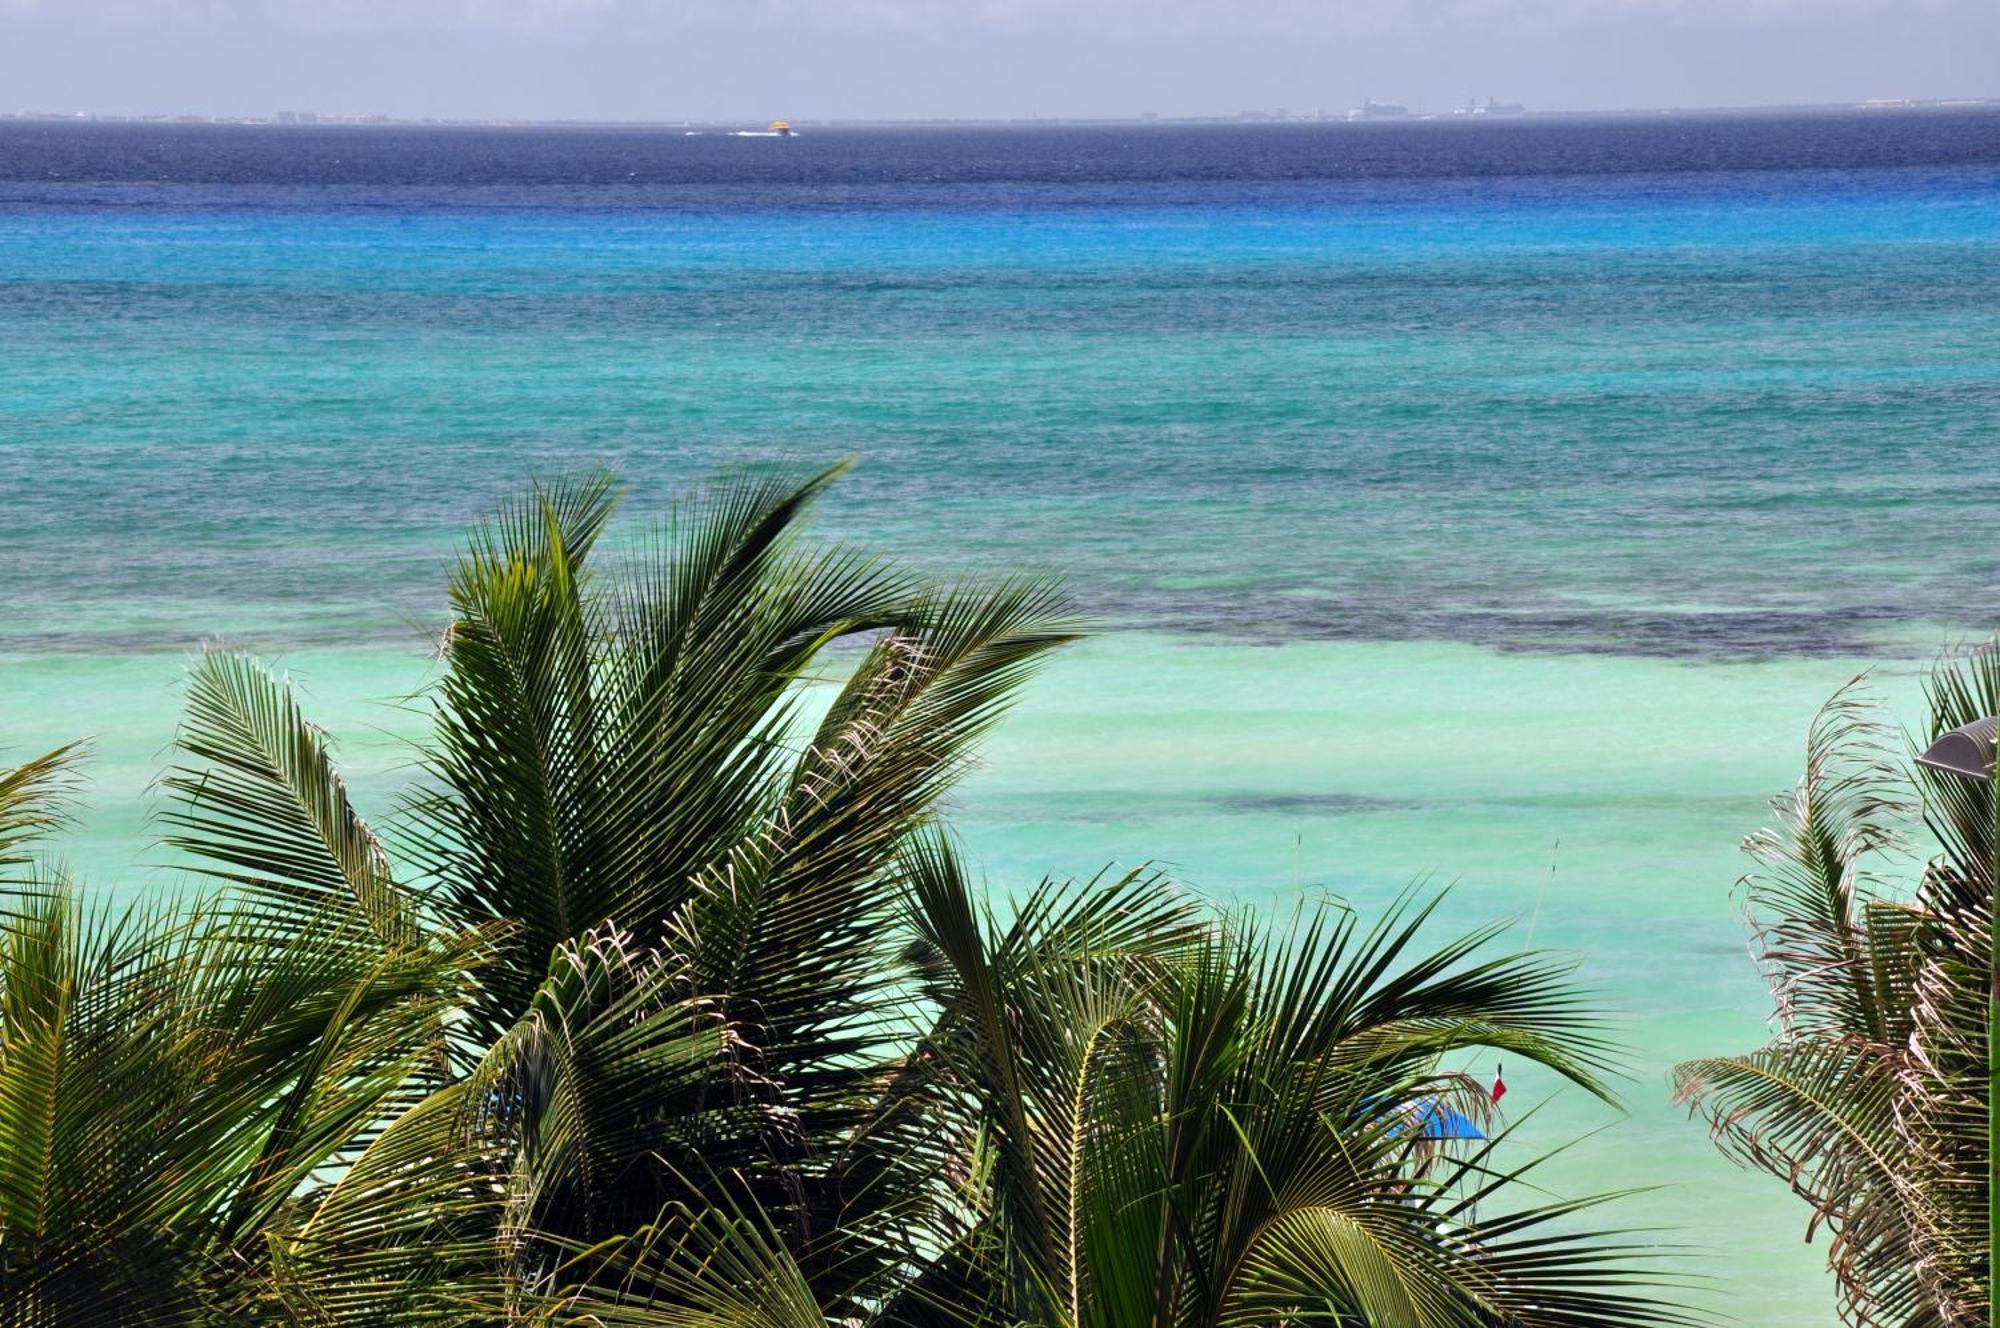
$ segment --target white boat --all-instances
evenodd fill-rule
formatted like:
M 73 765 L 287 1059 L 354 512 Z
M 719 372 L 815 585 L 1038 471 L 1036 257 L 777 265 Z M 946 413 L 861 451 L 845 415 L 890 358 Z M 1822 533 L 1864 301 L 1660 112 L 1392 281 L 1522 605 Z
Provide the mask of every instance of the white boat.
M 787 120 L 773 120 L 768 129 L 760 131 L 746 130 L 734 131 L 733 136 L 740 137 L 769 138 L 788 138 L 797 136 Z

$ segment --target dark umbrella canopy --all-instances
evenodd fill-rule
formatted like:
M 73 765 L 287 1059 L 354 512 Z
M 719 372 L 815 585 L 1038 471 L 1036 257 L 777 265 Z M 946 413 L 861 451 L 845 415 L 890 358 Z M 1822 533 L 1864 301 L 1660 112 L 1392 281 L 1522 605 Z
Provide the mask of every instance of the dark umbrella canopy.
M 1941 734 L 1917 759 L 1920 764 L 1973 779 L 1986 780 L 1991 778 L 1995 762 L 1996 730 L 2000 730 L 2000 721 L 1989 715 Z

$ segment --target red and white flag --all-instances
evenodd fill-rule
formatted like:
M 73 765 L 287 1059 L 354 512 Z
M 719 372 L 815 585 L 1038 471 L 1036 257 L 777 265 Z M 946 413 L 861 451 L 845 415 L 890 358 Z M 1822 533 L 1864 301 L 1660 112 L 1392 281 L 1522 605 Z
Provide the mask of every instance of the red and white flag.
M 1503 1078 L 1500 1065 L 1496 1064 L 1496 1074 L 1491 1091 L 1491 1102 L 1495 1105 L 1499 1104 L 1501 1100 L 1508 1090 Z

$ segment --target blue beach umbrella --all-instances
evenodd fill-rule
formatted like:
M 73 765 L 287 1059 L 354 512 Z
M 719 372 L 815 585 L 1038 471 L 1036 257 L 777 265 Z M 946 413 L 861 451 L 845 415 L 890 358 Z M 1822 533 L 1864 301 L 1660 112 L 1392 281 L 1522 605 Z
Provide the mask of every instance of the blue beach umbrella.
M 1437 1098 L 1421 1098 L 1414 1105 L 1413 1112 L 1389 1122 L 1386 1133 L 1393 1138 L 1400 1138 L 1414 1125 L 1417 1140 L 1423 1142 L 1444 1142 L 1464 1140 L 1483 1140 L 1488 1137 L 1472 1119 Z
M 1483 1140 L 1488 1137 L 1472 1119 L 1437 1099 L 1424 1099 L 1419 1104 L 1416 1116 L 1420 1139 L 1428 1141 Z

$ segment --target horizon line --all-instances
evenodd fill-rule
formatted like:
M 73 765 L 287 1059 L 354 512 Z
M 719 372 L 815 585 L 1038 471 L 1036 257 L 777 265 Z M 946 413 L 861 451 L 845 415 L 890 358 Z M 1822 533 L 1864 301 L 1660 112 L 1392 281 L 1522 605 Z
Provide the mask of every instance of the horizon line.
M 733 116 L 628 118 L 620 117 L 535 117 L 423 116 L 375 112 L 318 111 L 304 106 L 258 114 L 220 114 L 185 111 L 126 112 L 24 108 L 0 112 L 0 123 L 95 123 L 179 126 L 248 126 L 282 128 L 357 127 L 569 128 L 717 128 L 767 124 L 771 117 Z M 1348 108 L 1294 112 L 1278 106 L 1223 113 L 1164 113 L 1145 111 L 1122 115 L 846 116 L 836 117 L 784 116 L 791 124 L 825 128 L 911 127 L 978 127 L 1202 125 L 1290 126 L 1351 124 Z M 1528 109 L 1511 102 L 1507 120 L 1621 118 L 1681 115 L 1731 115 L 2000 109 L 2000 96 L 1875 99 L 1856 101 L 1696 105 L 1585 109 Z M 1371 124 L 1488 118 L 1463 113 L 1481 104 L 1475 99 L 1440 110 L 1410 109 L 1394 119 L 1360 121 Z M 1371 103 L 1390 108 L 1399 103 Z

